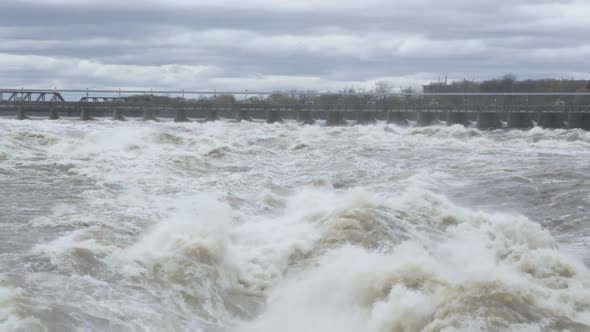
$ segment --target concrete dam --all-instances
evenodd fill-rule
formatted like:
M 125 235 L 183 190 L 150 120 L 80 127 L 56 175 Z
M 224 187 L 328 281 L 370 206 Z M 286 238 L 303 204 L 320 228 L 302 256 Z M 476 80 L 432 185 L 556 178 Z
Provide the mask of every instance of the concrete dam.
M 311 124 L 320 119 L 330 126 L 345 125 L 350 123 L 369 124 L 380 120 L 399 125 L 405 125 L 414 120 L 417 126 L 426 126 L 444 123 L 451 125 L 459 124 L 470 125 L 474 123 L 480 130 L 493 129 L 505 126 L 509 128 L 527 129 L 536 125 L 545 128 L 578 128 L 590 130 L 590 104 L 571 104 L 560 101 L 552 104 L 534 105 L 472 105 L 468 104 L 452 105 L 440 105 L 436 102 L 416 101 L 412 103 L 397 104 L 374 101 L 352 104 L 320 104 L 307 101 L 285 105 L 279 105 L 268 103 L 217 103 L 205 101 L 154 98 L 150 96 L 130 97 L 84 97 L 76 101 L 67 101 L 59 92 L 10 90 L 0 92 L 0 116 L 12 116 L 21 120 L 28 119 L 31 115 L 58 119 L 62 116 L 76 117 L 83 121 L 108 117 L 114 120 L 124 121 L 128 117 L 140 117 L 147 121 L 155 121 L 169 119 L 178 122 L 186 122 L 198 119 L 202 121 L 214 121 L 224 117 L 238 121 L 264 120 L 269 123 L 280 122 L 287 119 L 296 120 L 304 124 Z M 444 94 L 420 94 L 423 96 Z M 539 95 L 556 95 L 554 94 L 535 94 Z

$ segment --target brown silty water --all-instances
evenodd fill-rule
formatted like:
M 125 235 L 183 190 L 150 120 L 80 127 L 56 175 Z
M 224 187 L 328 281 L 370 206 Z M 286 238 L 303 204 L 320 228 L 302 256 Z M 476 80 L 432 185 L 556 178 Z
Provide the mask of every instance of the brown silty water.
M 400 127 L 384 124 L 348 127 L 302 126 L 288 121 L 282 124 L 216 122 L 212 123 L 129 122 L 21 121 L 0 118 L 0 330 L 13 331 L 319 331 L 590 331 L 590 226 L 590 133 L 579 130 L 504 130 L 484 131 L 460 126 Z

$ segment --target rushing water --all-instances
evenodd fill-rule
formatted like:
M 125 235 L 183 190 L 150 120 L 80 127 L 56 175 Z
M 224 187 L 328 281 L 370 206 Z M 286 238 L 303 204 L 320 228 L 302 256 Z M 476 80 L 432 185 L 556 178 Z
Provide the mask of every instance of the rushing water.
M 0 119 L 0 331 L 341 331 L 590 331 L 590 133 L 578 130 L 482 131 L 460 127 L 403 128 L 389 125 L 334 127 L 254 123 L 162 123 L 95 121 L 19 121 Z

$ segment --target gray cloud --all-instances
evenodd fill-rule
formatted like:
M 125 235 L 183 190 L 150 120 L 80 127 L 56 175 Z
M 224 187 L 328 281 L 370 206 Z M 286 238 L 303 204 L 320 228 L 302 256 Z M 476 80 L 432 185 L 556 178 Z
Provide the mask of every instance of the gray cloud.
M 389 79 L 399 86 L 418 85 L 444 74 L 454 79 L 496 77 L 509 72 L 517 74 L 520 78 L 563 77 L 575 76 L 582 79 L 590 78 L 590 44 L 586 41 L 590 31 L 590 24 L 584 15 L 590 11 L 590 4 L 585 1 L 518 0 L 501 4 L 496 1 L 438 0 L 391 1 L 382 0 L 350 1 L 313 0 L 285 1 L 258 0 L 247 2 L 233 0 L 223 1 L 141 1 L 55 0 L 20 0 L 3 5 L 0 14 L 0 85 L 7 87 L 21 86 L 181 88 L 192 89 L 333 89 L 368 86 L 377 79 Z

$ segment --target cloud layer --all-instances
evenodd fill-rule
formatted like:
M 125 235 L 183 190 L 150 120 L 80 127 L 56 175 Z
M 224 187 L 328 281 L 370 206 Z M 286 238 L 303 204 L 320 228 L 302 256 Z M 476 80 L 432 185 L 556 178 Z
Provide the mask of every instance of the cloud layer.
M 375 0 L 358 1 L 344 0 L 256 0 L 252 1 L 178 0 L 161 1 L 65 0 L 16 0 L 2 6 L 0 13 L 0 87 L 124 88 L 249 90 L 315 89 L 332 91 L 348 87 L 370 87 L 375 80 L 392 80 L 398 87 L 421 84 L 445 75 L 452 79 L 484 79 L 514 72 L 519 78 L 572 77 L 587 80 L 590 76 L 590 22 L 586 17 L 590 10 L 590 2 L 571 0 L 515 0 L 503 3 L 493 0 L 415 0 L 411 1 Z

